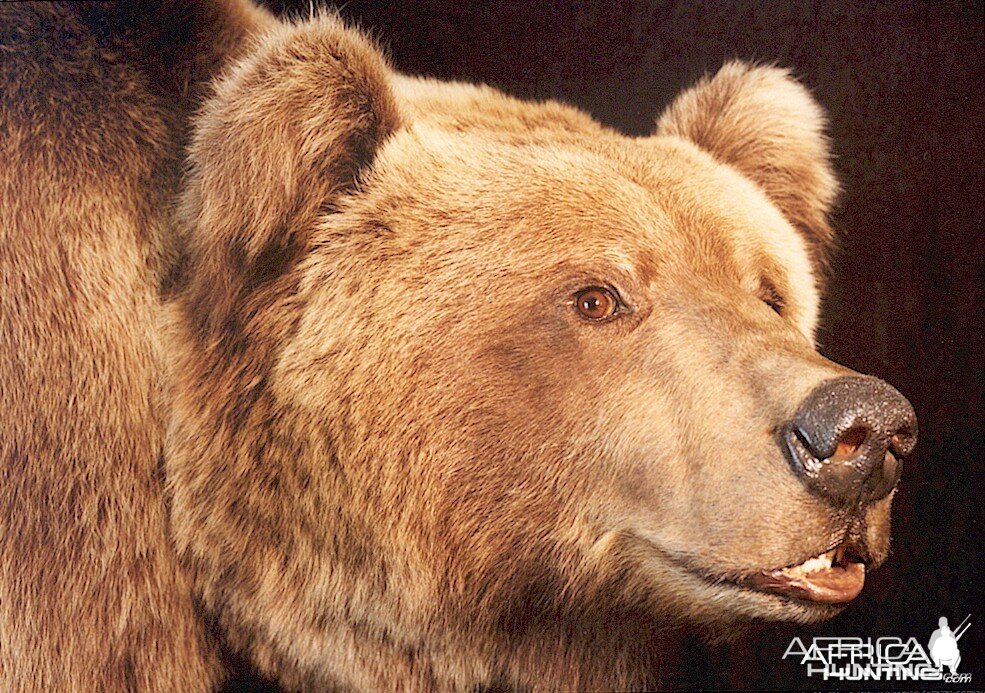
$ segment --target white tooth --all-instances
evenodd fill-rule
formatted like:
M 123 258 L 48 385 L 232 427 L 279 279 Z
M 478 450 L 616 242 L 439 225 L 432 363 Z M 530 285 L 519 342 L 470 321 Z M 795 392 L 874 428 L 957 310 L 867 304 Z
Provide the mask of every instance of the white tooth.
M 831 552 L 810 559 L 799 565 L 785 569 L 785 572 L 800 574 L 808 574 L 819 570 L 823 570 L 831 568 Z

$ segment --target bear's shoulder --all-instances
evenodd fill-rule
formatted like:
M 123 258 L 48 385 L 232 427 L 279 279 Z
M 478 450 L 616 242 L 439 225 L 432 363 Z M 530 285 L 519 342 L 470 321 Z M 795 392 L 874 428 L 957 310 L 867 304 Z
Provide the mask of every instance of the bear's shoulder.
M 213 77 L 249 43 L 243 39 L 275 21 L 267 12 L 251 4 L 237 0 L 203 3 L 190 0 L 146 0 L 130 3 L 3 3 L 0 7 L 0 119 L 5 150 L 22 156 L 39 155 L 77 172 L 136 173 L 147 158 L 181 140 L 187 119 L 197 108 Z

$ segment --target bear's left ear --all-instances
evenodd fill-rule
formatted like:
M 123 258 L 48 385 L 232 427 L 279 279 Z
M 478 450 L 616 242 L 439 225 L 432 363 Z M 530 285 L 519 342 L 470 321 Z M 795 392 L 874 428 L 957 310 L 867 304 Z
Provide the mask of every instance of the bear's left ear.
M 824 133 L 826 122 L 823 111 L 807 90 L 783 69 L 750 65 L 735 61 L 724 65 L 716 75 L 704 78 L 676 98 L 660 117 L 657 124 L 657 135 L 674 135 L 687 139 L 756 182 L 792 224 L 804 234 L 816 263 L 823 266 L 833 245 L 835 235 L 827 219 L 838 192 L 838 185 L 832 170 L 828 140 Z
M 214 95 L 207 100 L 197 120 L 189 150 L 189 171 L 182 200 L 181 218 L 189 233 L 190 283 L 196 284 L 215 321 L 234 308 L 223 298 L 244 296 L 281 275 L 304 253 L 314 221 L 342 195 L 355 187 L 361 171 L 370 165 L 380 145 L 399 126 L 398 108 L 390 85 L 390 71 L 381 52 L 365 35 L 347 27 L 335 14 L 326 13 L 300 24 L 274 24 L 258 41 L 255 47 L 216 84 Z

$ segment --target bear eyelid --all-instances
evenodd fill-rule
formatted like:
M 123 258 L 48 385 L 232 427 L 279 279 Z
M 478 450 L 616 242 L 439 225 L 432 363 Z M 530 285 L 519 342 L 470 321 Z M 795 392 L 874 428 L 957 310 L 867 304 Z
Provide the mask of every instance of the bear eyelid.
M 759 299 L 762 301 L 781 317 L 785 315 L 786 302 L 774 283 L 769 279 L 765 277 L 761 277 L 757 294 Z

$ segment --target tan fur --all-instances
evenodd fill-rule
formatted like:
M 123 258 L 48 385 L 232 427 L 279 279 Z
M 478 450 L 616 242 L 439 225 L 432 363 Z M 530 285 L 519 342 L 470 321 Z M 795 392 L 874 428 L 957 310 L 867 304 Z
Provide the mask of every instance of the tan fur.
M 839 513 L 806 491 L 781 455 L 775 433 L 817 383 L 849 371 L 820 357 L 812 347 L 818 301 L 814 267 L 831 238 L 825 218 L 835 191 L 818 106 L 782 71 L 731 64 L 671 105 L 654 137 L 626 138 L 567 105 L 519 101 L 487 88 L 395 74 L 371 42 L 330 14 L 269 28 L 218 82 L 194 124 L 179 207 L 180 247 L 162 291 L 172 298 L 163 317 L 148 287 L 155 274 L 135 263 L 134 223 L 121 212 L 151 193 L 78 183 L 80 198 L 100 203 L 119 226 L 86 224 L 78 263 L 99 286 L 130 271 L 130 282 L 87 300 L 65 292 L 62 305 L 122 316 L 102 342 L 79 342 L 66 330 L 52 344 L 83 355 L 93 375 L 36 398 L 51 363 L 16 381 L 24 436 L 59 435 L 89 455 L 70 474 L 51 471 L 57 445 L 35 444 L 43 461 L 20 466 L 40 479 L 23 485 L 33 522 L 20 536 L 69 538 L 86 524 L 44 524 L 43 477 L 65 484 L 92 477 L 98 490 L 111 478 L 92 451 L 116 449 L 58 420 L 46 428 L 26 418 L 36 402 L 62 414 L 74 393 L 73 421 L 111 424 L 114 400 L 134 418 L 113 433 L 142 432 L 151 451 L 159 433 L 146 421 L 167 417 L 164 463 L 172 540 L 187 575 L 170 564 L 155 490 L 130 492 L 129 512 L 155 512 L 150 531 L 128 524 L 129 536 L 151 537 L 163 558 L 146 575 L 178 582 L 160 594 L 197 599 L 228 645 L 287 688 L 616 690 L 653 687 L 674 663 L 674 631 L 685 626 L 718 631 L 752 619 L 818 621 L 838 611 L 735 588 L 725 579 L 803 561 L 852 531 L 865 536 L 875 564 L 888 553 L 889 498 L 853 514 Z M 215 678 L 204 633 L 175 640 L 149 634 L 142 657 L 203 686 Z M 625 299 L 625 314 L 602 325 L 581 320 L 571 304 L 578 289 L 609 285 Z M 56 587 L 19 588 L 12 560 L 42 565 L 35 543 L 5 555 L 0 589 L 57 626 L 39 604 Z M 45 347 L 18 334 L 55 308 L 15 311 L 4 305 L 3 355 Z M 116 371 L 166 385 L 166 414 L 153 403 L 152 390 L 98 389 L 93 379 Z M 183 668 L 177 654 L 147 654 L 175 642 L 200 643 L 199 670 Z M 31 197 L 9 180 L 3 196 L 54 214 L 63 204 Z M 105 572 L 76 571 L 82 588 L 117 595 Z M 104 546 L 81 546 L 65 563 L 108 560 Z M 4 530 L 10 533 L 14 494 L 5 460 Z M 157 608 L 160 596 L 136 590 L 126 604 Z M 34 647 L 8 608 L 0 616 L 21 630 L 16 651 Z M 47 241 L 17 256 L 41 259 L 57 245 Z M 101 655 L 129 651 L 117 640 L 95 645 Z M 106 628 L 82 612 L 75 619 L 106 638 Z M 99 501 L 79 498 L 72 507 L 91 514 Z M 106 228 L 129 241 L 99 245 Z M 24 300 L 52 297 L 23 283 Z M 16 672 L 22 679 L 43 665 L 37 661 Z M 189 604 L 180 623 L 195 629 Z M 8 275 L 26 277 L 23 258 Z M 159 369 L 158 339 L 169 364 Z
M 713 78 L 706 78 L 679 96 L 658 121 L 658 134 L 680 136 L 703 147 L 721 161 L 733 166 L 760 186 L 794 226 L 802 230 L 810 241 L 816 261 L 823 262 L 834 237 L 827 216 L 836 198 L 838 187 L 829 160 L 827 140 L 823 133 L 826 120 L 824 114 L 805 88 L 790 78 L 789 71 L 774 67 L 756 67 L 738 62 L 727 63 Z

